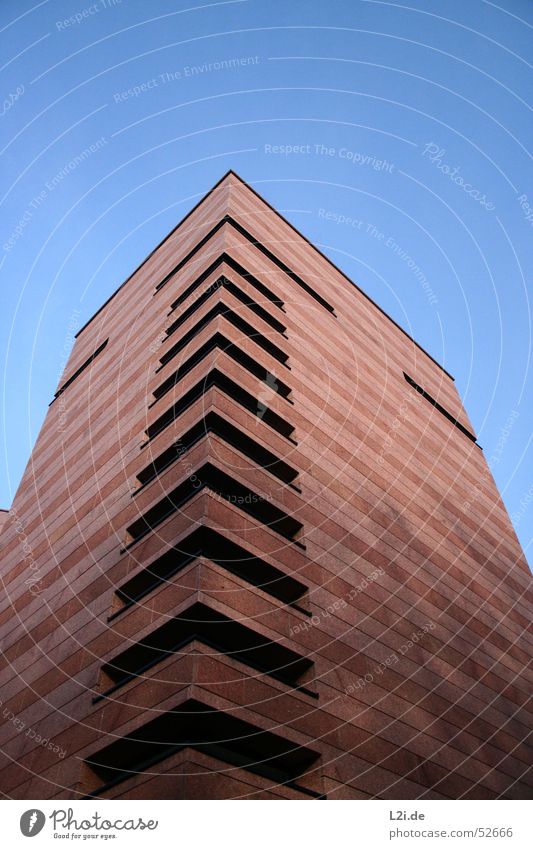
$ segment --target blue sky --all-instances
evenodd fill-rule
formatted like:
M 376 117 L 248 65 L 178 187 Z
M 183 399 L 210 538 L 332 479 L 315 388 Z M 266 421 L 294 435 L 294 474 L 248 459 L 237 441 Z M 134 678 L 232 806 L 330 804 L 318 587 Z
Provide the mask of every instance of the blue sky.
M 527 0 L 500 1 L 414 0 L 412 5 L 372 0 L 198 3 L 163 0 L 69 0 L 3 0 L 0 9 L 3 63 L 0 152 L 2 157 L 1 322 L 3 439 L 0 466 L 0 506 L 9 507 L 62 370 L 74 325 L 81 326 L 161 239 L 228 168 L 233 168 L 352 278 L 456 377 L 457 385 L 530 562 L 533 522 L 531 311 L 528 290 L 533 250 L 533 171 L 527 147 L 533 131 L 530 108 L 533 7 Z

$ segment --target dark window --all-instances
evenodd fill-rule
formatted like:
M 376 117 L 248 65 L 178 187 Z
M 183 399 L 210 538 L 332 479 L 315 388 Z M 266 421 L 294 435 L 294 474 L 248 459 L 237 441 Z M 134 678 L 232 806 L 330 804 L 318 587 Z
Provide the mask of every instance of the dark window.
M 214 235 L 223 227 L 226 222 L 226 218 L 222 218 L 186 255 L 177 264 L 156 286 L 156 292 L 160 291 L 173 276 L 208 242 L 210 238 Z
M 169 391 L 206 356 L 217 348 L 225 353 L 255 376 L 267 384 L 272 391 L 286 398 L 291 392 L 290 387 L 271 373 L 255 359 L 241 349 L 223 335 L 217 332 L 213 337 L 202 345 L 195 353 L 179 366 L 179 368 L 154 390 L 153 394 L 157 401 Z
M 222 253 L 201 275 L 192 282 L 182 294 L 177 297 L 171 305 L 171 310 L 174 310 L 182 303 L 215 271 L 217 267 L 224 263 L 235 271 L 249 283 L 266 299 L 281 310 L 283 310 L 284 302 L 276 295 L 269 290 L 264 284 L 251 274 L 239 263 L 226 253 Z M 215 284 L 211 284 L 211 288 Z
M 219 302 L 185 334 L 159 360 L 164 365 L 188 344 L 199 332 L 203 328 L 218 316 L 222 316 L 235 327 L 280 362 L 284 364 L 289 357 L 286 353 L 257 330 L 244 319 L 231 310 L 224 303 Z M 167 330 L 168 337 L 174 333 L 176 328 L 174 322 Z
M 445 417 L 472 441 L 476 443 L 476 437 L 465 427 L 457 420 L 428 393 L 403 371 L 405 380 L 423 397 L 431 404 Z
M 222 275 L 216 280 L 198 297 L 196 301 L 192 304 L 180 314 L 179 318 L 174 321 L 173 327 L 179 327 L 192 315 L 217 291 L 221 288 L 225 288 L 238 300 L 245 305 L 253 312 L 261 318 L 279 333 L 284 334 L 287 327 L 272 315 L 237 286 Z
M 173 422 L 178 416 L 192 405 L 197 399 L 201 397 L 213 386 L 218 388 L 231 398 L 286 438 L 290 439 L 294 429 L 292 425 L 253 396 L 235 382 L 223 374 L 217 369 L 212 369 L 208 374 L 187 392 L 145 430 L 149 441 Z
M 94 698 L 94 702 L 98 701 L 168 657 L 178 652 L 193 641 L 197 640 L 237 661 L 245 664 L 309 695 L 316 695 L 300 681 L 312 667 L 312 661 L 277 641 L 272 641 L 246 626 L 227 617 L 206 605 L 198 602 L 193 604 L 180 615 L 168 620 L 161 626 L 138 642 L 131 645 L 112 660 L 102 666 L 102 671 L 113 683 L 107 690 Z
M 273 453 L 230 422 L 214 412 L 210 412 L 169 447 L 136 476 L 142 486 L 152 480 L 181 457 L 194 445 L 209 433 L 214 433 L 259 465 L 284 482 L 290 484 L 298 475 L 297 470 L 292 467 Z
M 217 531 L 205 526 L 201 526 L 190 533 L 177 545 L 167 550 L 146 567 L 127 580 L 116 592 L 123 605 L 110 618 L 115 617 L 136 602 L 170 579 L 197 558 L 203 556 L 286 604 L 292 605 L 304 613 L 309 613 L 297 603 L 307 591 L 306 585 L 243 548 Z
M 319 797 L 317 792 L 299 783 L 306 780 L 305 774 L 320 756 L 317 752 L 240 719 L 232 714 L 216 710 L 198 701 L 190 699 L 133 731 L 130 735 L 117 739 L 84 761 L 103 784 L 91 792 L 87 798 L 97 796 L 119 783 L 148 770 L 154 773 L 153 766 L 181 750 L 190 747 L 230 764 L 238 766 L 309 795 Z
M 129 538 L 128 547 L 135 543 L 180 509 L 184 504 L 205 488 L 209 489 L 286 538 L 293 541 L 296 535 L 303 527 L 302 523 L 278 507 L 265 497 L 257 493 L 219 469 L 211 463 L 205 463 L 167 495 L 148 510 L 127 528 Z
M 330 313 L 334 314 L 334 307 L 330 304 L 310 286 L 298 275 L 294 272 L 280 259 L 265 246 L 259 242 L 240 224 L 230 216 L 224 216 L 212 229 L 174 268 L 156 287 L 157 292 L 190 260 L 225 223 L 229 224 L 280 269 Z
M 57 391 L 54 396 L 54 400 L 61 395 L 82 373 L 95 359 L 104 349 L 107 345 L 109 339 L 106 339 L 94 352 L 77 370 Z
M 299 286 L 329 312 L 334 314 L 334 307 L 330 304 L 310 286 L 298 275 L 294 272 L 280 259 L 265 246 L 259 242 L 239 223 L 230 217 L 228 217 L 228 221 L 233 227 L 276 265 Z

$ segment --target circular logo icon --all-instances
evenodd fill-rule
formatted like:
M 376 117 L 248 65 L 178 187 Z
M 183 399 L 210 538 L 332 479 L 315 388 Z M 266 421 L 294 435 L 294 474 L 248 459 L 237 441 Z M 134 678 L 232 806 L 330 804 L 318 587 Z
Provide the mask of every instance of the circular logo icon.
M 32 837 L 36 835 L 41 831 L 45 824 L 46 819 L 45 815 L 41 810 L 35 809 L 30 809 L 23 813 L 20 819 L 20 829 L 23 835 L 27 837 Z

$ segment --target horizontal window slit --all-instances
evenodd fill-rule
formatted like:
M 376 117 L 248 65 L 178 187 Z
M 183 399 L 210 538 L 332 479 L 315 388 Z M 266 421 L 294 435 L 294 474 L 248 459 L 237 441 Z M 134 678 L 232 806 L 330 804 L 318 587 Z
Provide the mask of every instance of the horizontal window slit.
M 190 296 L 220 265 L 225 264 L 238 274 L 260 293 L 265 298 L 271 303 L 279 309 L 283 311 L 284 302 L 259 280 L 228 254 L 223 252 L 209 265 L 207 269 L 198 276 L 171 304 L 171 310 L 174 310 Z M 176 273 L 176 269 L 169 275 L 172 276 Z
M 302 523 L 271 502 L 268 497 L 257 494 L 245 485 L 223 472 L 211 463 L 206 463 L 191 475 L 128 527 L 127 531 L 128 537 L 127 548 L 140 540 L 177 511 L 199 492 L 206 488 L 210 490 L 292 542 L 303 526 Z
M 135 603 L 169 580 L 197 558 L 202 556 L 285 604 L 296 606 L 301 609 L 297 603 L 306 593 L 308 588 L 305 584 L 251 553 L 219 532 L 203 525 L 191 532 L 177 545 L 167 550 L 150 564 L 125 582 L 115 593 L 123 605 L 113 616 Z
M 404 377 L 411 387 L 413 388 L 433 406 L 457 428 L 471 440 L 475 443 L 477 442 L 476 437 L 456 419 L 429 394 L 410 377 L 404 372 L 403 373 Z
M 229 713 L 216 710 L 196 700 L 188 699 L 173 709 L 156 717 L 122 738 L 116 739 L 86 759 L 85 763 L 91 770 L 94 780 L 86 798 L 98 796 L 117 784 L 148 770 L 154 774 L 154 765 L 186 748 L 191 748 L 279 783 L 293 787 L 303 793 L 315 797 L 321 797 L 314 789 L 304 786 L 308 781 L 306 774 L 318 759 L 319 753 L 307 747 L 301 746 L 277 734 L 264 730 Z
M 171 278 L 178 271 L 193 257 L 224 224 L 229 224 L 273 263 L 285 273 L 285 274 L 329 312 L 334 314 L 334 307 L 330 304 L 297 274 L 290 269 L 287 265 L 265 246 L 253 237 L 245 228 L 229 215 L 225 215 L 206 235 L 174 268 L 156 287 L 156 291 L 159 291 Z
M 60 396 L 82 373 L 96 358 L 105 348 L 108 343 L 109 339 L 108 337 L 93 353 L 76 371 L 57 391 L 54 396 L 54 400 Z
M 240 224 L 229 216 L 227 216 L 227 221 L 242 235 L 272 262 L 276 265 L 299 286 L 305 291 L 323 307 L 334 315 L 334 307 L 318 293 L 298 275 L 294 272 L 278 257 L 264 245 L 258 241 Z
M 217 317 L 222 316 L 231 324 L 280 362 L 285 363 L 288 358 L 287 354 L 251 325 L 247 321 L 227 307 L 224 303 L 220 302 L 216 305 L 185 334 L 159 359 L 163 366 L 180 351 L 206 326 Z M 174 324 L 167 329 L 167 338 L 173 334 L 176 328 Z
M 278 642 L 264 637 L 249 627 L 233 620 L 202 603 L 194 603 L 181 614 L 167 621 L 161 626 L 102 666 L 102 673 L 114 683 L 96 699 L 100 698 L 142 674 L 152 667 L 196 640 L 237 661 L 245 664 L 290 686 L 307 688 L 303 679 L 313 665 L 309 659 Z
M 174 267 L 155 287 L 156 292 L 160 291 L 175 274 L 183 267 L 184 267 L 195 254 L 224 226 L 225 220 L 221 219 Z
M 176 371 L 154 390 L 153 395 L 157 401 L 169 391 L 200 362 L 214 350 L 218 349 L 226 354 L 266 384 L 270 392 L 278 394 L 287 399 L 291 391 L 290 387 L 270 372 L 255 359 L 245 352 L 222 334 L 217 332 L 183 363 L 179 367 Z
M 209 433 L 213 433 L 241 452 L 257 464 L 285 483 L 290 484 L 298 475 L 297 470 L 292 467 L 273 453 L 230 422 L 214 412 L 210 412 L 165 450 L 137 475 L 138 482 L 143 486 L 150 482 L 184 455 L 188 450 Z
M 178 319 L 174 321 L 173 326 L 176 328 L 180 326 L 192 315 L 216 292 L 221 288 L 225 288 L 238 300 L 245 305 L 253 312 L 261 318 L 279 333 L 284 334 L 287 327 L 272 315 L 238 287 L 224 276 L 220 276 L 208 288 L 204 290 L 197 300 L 181 313 Z
M 166 428 L 198 399 L 204 395 L 212 386 L 219 389 L 266 424 L 289 440 L 294 429 L 292 425 L 240 386 L 217 369 L 212 369 L 208 374 L 187 392 L 145 430 L 148 440 L 152 439 Z

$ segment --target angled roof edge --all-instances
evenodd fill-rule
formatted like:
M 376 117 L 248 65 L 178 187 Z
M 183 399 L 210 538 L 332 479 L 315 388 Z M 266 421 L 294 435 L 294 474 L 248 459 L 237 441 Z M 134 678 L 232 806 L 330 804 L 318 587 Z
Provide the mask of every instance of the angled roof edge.
M 76 339 L 84 330 L 98 315 L 122 289 L 129 281 L 160 248 L 173 234 L 216 189 L 231 173 L 244 183 L 236 173 L 229 169 L 212 187 L 170 231 L 166 235 L 150 252 L 130 274 L 87 321 L 75 335 Z
M 234 177 L 259 199 L 318 254 L 324 260 L 347 281 L 418 348 L 454 382 L 455 378 L 421 345 L 359 286 L 328 257 L 321 251 L 303 234 L 260 194 L 232 169 L 228 169 L 212 187 L 150 252 L 92 316 L 86 322 L 75 335 L 76 339 L 121 290 L 129 281 L 160 248 L 182 225 L 196 210 L 230 175 Z
M 356 283 L 340 268 L 303 234 L 260 194 L 237 174 L 231 168 L 222 179 L 231 174 L 241 182 L 272 211 L 282 220 L 302 239 L 323 259 L 331 266 L 359 292 L 390 321 L 454 382 L 455 378 L 422 346 L 399 324 Z

